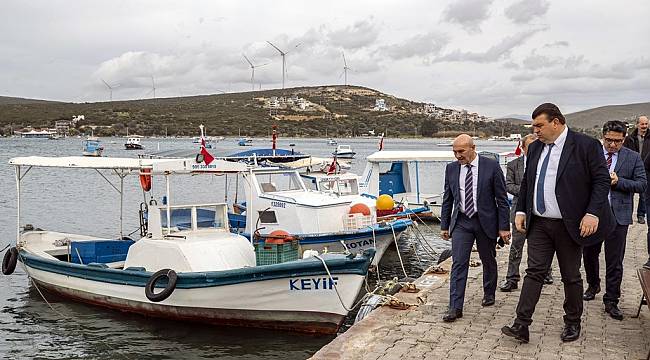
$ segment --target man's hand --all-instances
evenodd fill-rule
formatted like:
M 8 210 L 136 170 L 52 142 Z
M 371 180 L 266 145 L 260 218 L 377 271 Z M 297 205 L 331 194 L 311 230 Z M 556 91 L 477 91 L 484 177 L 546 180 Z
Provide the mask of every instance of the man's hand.
M 449 230 L 442 230 L 441 233 L 441 238 L 444 240 L 448 240 L 450 239 Z
M 505 244 L 510 244 L 510 239 L 511 235 L 510 231 L 501 231 L 500 229 L 499 234 L 500 238 L 504 241 Z
M 580 236 L 585 237 L 589 236 L 593 234 L 597 231 L 599 222 L 599 220 L 597 217 L 587 214 L 582 218 L 580 225 Z
M 517 214 L 515 217 L 515 224 L 516 230 L 520 232 L 521 233 L 526 233 L 526 215 L 521 214 Z
M 610 173 L 611 185 L 616 185 L 618 181 L 618 177 L 616 173 L 614 172 L 612 172 Z

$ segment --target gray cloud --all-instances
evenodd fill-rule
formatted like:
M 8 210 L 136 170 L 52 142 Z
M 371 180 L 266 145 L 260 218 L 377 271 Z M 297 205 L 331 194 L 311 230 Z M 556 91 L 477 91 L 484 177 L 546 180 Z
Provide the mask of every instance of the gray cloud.
M 456 1 L 448 5 L 443 14 L 443 19 L 452 23 L 457 23 L 470 32 L 480 32 L 480 24 L 489 17 L 489 8 L 493 1 L 494 0 L 456 0 Z
M 373 18 L 355 22 L 354 24 L 345 28 L 329 32 L 327 36 L 330 42 L 333 46 L 340 47 L 347 49 L 358 49 L 372 45 L 377 39 L 379 35 L 379 29 L 373 22 Z
M 553 43 L 548 43 L 543 46 L 544 48 L 563 47 L 567 47 L 569 46 L 569 42 L 567 41 L 557 41 Z
M 563 59 L 559 58 L 549 59 L 550 69 L 536 72 L 534 70 L 545 68 L 544 66 L 536 68 L 531 68 L 527 71 L 512 76 L 511 80 L 515 82 L 529 82 L 538 79 L 563 80 L 588 79 L 597 80 L 630 80 L 641 77 L 645 78 L 650 81 L 647 70 L 650 70 L 650 59 L 643 57 L 624 62 L 620 62 L 609 66 L 598 64 L 589 65 L 589 62 L 582 56 L 573 56 Z
M 379 53 L 384 55 L 392 59 L 397 60 L 414 57 L 426 57 L 430 55 L 437 55 L 449 42 L 449 37 L 444 34 L 433 32 L 428 32 L 430 33 L 416 35 L 404 41 L 379 48 Z
M 545 0 L 520 0 L 505 9 L 505 15 L 515 23 L 527 23 L 536 17 L 540 17 L 546 14 L 550 6 L 549 2 Z
M 449 61 L 461 62 L 465 61 L 483 63 L 495 62 L 504 59 L 510 54 L 512 50 L 521 45 L 529 38 L 538 32 L 545 29 L 540 28 L 536 29 L 527 30 L 505 38 L 498 43 L 494 45 L 484 52 L 467 52 L 459 50 L 458 49 L 452 52 L 435 59 L 436 62 Z

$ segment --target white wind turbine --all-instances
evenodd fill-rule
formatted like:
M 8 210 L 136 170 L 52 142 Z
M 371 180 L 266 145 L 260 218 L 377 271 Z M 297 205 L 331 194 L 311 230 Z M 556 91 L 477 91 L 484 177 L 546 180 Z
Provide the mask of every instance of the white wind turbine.
M 296 45 L 290 50 L 286 52 L 283 51 L 269 41 L 267 41 L 267 43 L 277 50 L 280 54 L 282 57 L 282 89 L 286 88 L 285 87 L 286 63 L 286 55 L 300 45 L 300 43 Z
M 270 64 L 268 63 L 267 63 L 259 65 L 254 65 L 248 57 L 244 54 L 242 54 L 244 58 L 248 63 L 250 66 L 252 72 L 251 77 L 252 92 L 253 91 L 255 91 L 255 84 L 254 80 L 255 68 L 261 67 Z
M 110 98 L 111 103 L 112 101 L 112 95 L 113 89 L 119 87 L 120 85 L 121 84 L 110 85 L 105 81 L 102 79 L 100 79 L 108 89 L 109 90 Z
M 153 93 L 153 99 L 157 98 L 156 97 L 155 91 L 156 91 L 154 76 L 152 74 L 151 76 L 152 86 L 151 90 L 150 90 L 144 95 L 146 96 L 152 93 Z
M 354 71 L 354 70 L 347 66 L 346 58 L 345 57 L 344 52 L 342 52 L 342 54 L 344 65 L 343 70 L 340 76 L 338 77 L 344 76 L 344 83 L 346 87 L 348 85 L 347 80 L 347 71 L 349 70 Z

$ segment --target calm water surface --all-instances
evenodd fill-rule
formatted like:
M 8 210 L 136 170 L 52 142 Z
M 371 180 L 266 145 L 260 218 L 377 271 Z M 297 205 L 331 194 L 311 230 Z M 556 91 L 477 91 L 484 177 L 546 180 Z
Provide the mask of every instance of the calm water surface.
M 152 319 L 72 302 L 45 294 L 52 310 L 33 286 L 19 265 L 12 276 L 0 276 L 0 356 L 17 358 L 92 358 L 133 359 L 146 357 L 153 359 L 196 359 L 207 358 L 240 359 L 305 359 L 332 340 L 333 336 L 315 336 L 275 331 L 219 327 Z M 119 233 L 119 196 L 95 170 L 77 170 L 33 168 L 22 182 L 21 221 L 48 230 L 117 237 Z M 0 138 L 0 249 L 10 243 L 15 245 L 16 223 L 16 190 L 14 169 L 6 164 L 11 157 L 32 155 L 59 156 L 81 154 L 81 139 L 73 138 L 57 141 L 34 139 Z M 232 201 L 236 183 L 232 176 L 173 177 L 171 203 L 223 202 L 227 190 Z M 400 250 L 409 276 L 416 277 L 450 244 L 438 239 L 439 226 L 435 224 L 420 227 L 424 240 L 412 229 L 402 235 Z M 137 177 L 128 175 L 125 180 L 124 233 L 136 231 L 138 226 L 137 209 L 143 198 Z M 328 156 L 334 148 L 326 145 L 325 139 L 281 139 L 278 147 L 289 148 L 289 143 L 294 143 L 296 150 L 319 156 Z M 436 144 L 446 142 L 438 139 L 416 140 L 385 139 L 385 150 L 448 150 Z M 365 165 L 365 157 L 377 150 L 377 139 L 340 139 L 339 144 L 351 144 L 358 156 L 351 171 L 361 174 Z M 422 192 L 438 192 L 442 190 L 444 164 L 420 166 Z M 143 143 L 148 151 L 175 149 L 191 149 L 197 146 L 188 139 L 144 139 Z M 379 271 L 382 279 L 403 276 L 396 251 L 393 247 L 384 255 Z M 104 138 L 105 156 L 136 157 L 138 153 L 123 150 L 124 138 Z M 236 139 L 224 139 L 210 151 L 214 156 L 225 155 L 244 149 L 236 145 Z M 479 150 L 504 151 L 514 148 L 512 143 L 479 142 Z M 158 200 L 164 191 L 164 184 L 154 183 L 152 193 Z M 255 139 L 255 147 L 270 147 L 270 140 Z M 341 331 L 345 331 L 354 322 L 352 314 Z M 372 282 L 376 281 L 376 274 L 372 274 Z M 118 184 L 114 176 L 108 178 Z

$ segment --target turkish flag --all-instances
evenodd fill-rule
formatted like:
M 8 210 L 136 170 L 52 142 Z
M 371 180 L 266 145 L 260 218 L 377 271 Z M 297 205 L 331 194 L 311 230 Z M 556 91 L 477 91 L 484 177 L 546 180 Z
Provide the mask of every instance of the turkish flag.
M 522 153 L 522 144 L 520 140 L 519 142 L 516 149 L 514 153 L 515 153 L 516 156 L 520 156 Z
M 204 161 L 205 164 L 208 165 L 214 160 L 214 158 L 207 150 L 205 146 L 205 139 L 203 138 L 201 138 L 201 148 L 200 152 L 203 157 Z

